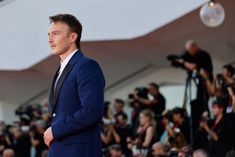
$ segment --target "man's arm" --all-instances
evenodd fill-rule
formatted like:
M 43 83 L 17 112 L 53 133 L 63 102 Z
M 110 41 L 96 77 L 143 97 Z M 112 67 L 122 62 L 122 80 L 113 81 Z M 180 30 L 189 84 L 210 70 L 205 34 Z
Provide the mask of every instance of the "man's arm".
M 156 104 L 157 102 L 158 104 L 158 100 L 156 99 L 151 100 L 143 98 L 137 97 L 135 98 L 141 103 L 147 106 L 151 106 Z
M 192 71 L 196 69 L 197 67 L 198 66 L 194 63 L 191 63 L 186 61 L 183 59 L 179 59 L 176 61 L 183 65 L 183 67 L 187 69 L 188 70 Z
M 205 130 L 214 141 L 218 141 L 218 137 L 219 138 L 216 132 L 215 132 L 208 127 L 207 122 L 202 121 L 201 123 L 200 121 L 200 126 L 205 129 Z

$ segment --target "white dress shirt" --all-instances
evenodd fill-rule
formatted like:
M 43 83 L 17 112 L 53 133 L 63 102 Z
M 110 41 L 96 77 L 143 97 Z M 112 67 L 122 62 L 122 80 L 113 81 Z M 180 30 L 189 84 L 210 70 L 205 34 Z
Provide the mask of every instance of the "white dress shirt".
M 56 79 L 54 88 L 55 88 L 60 77 L 64 69 L 68 63 L 69 61 L 72 57 L 78 50 L 77 48 L 75 51 L 74 51 L 70 54 L 62 61 L 60 63 L 60 69 L 58 73 L 59 73 L 57 78 Z

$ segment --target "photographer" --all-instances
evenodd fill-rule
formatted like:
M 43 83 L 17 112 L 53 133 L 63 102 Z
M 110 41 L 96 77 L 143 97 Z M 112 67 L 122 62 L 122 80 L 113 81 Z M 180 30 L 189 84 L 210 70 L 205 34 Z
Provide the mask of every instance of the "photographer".
M 204 146 L 208 146 L 207 150 L 208 150 L 212 157 L 220 157 L 225 156 L 226 152 L 227 152 L 230 150 L 231 146 L 230 135 L 231 135 L 230 130 L 231 126 L 229 125 L 229 121 L 228 117 L 224 115 L 224 110 L 225 104 L 224 106 L 223 102 L 214 102 L 212 106 L 212 112 L 215 118 L 216 119 L 211 120 L 210 121 L 208 117 L 203 118 L 200 123 L 200 127 L 199 132 L 204 132 L 203 133 L 201 133 L 201 137 L 199 136 L 197 136 L 198 140 L 204 139 L 204 141 L 208 136 L 208 143 L 210 144 L 204 144 Z M 203 136 L 204 134 L 204 138 L 203 138 L 202 134 Z
M 209 97 L 205 86 L 204 85 L 205 83 L 200 74 L 200 71 L 203 70 L 207 73 L 208 77 L 208 80 L 212 81 L 213 79 L 213 67 L 211 58 L 208 52 L 205 51 L 200 49 L 195 41 L 190 40 L 186 42 L 185 47 L 186 51 L 177 61 L 181 64 L 182 64 L 184 69 L 188 70 L 189 74 L 195 80 L 197 87 L 197 101 L 198 101 L 204 105 L 207 105 L 207 102 Z
M 201 71 L 205 72 L 206 73 L 208 77 L 208 81 L 212 82 L 213 78 L 213 70 L 212 61 L 210 56 L 209 53 L 199 48 L 198 44 L 194 41 L 192 40 L 188 40 L 185 44 L 185 50 L 184 54 L 178 57 L 174 56 L 167 56 L 168 60 L 172 61 L 172 65 L 186 69 L 188 73 L 188 77 L 186 83 L 186 87 L 191 87 L 192 80 L 195 85 L 196 85 L 197 89 L 196 94 L 196 98 L 192 100 L 190 100 L 191 106 L 192 128 L 192 134 L 194 137 L 194 134 L 198 126 L 201 114 L 205 111 L 208 110 L 208 105 L 209 95 L 207 89 L 205 80 L 201 75 Z
M 159 88 L 159 86 L 155 83 L 150 83 L 148 89 L 148 98 L 144 98 L 137 95 L 134 95 L 136 100 L 140 102 L 142 104 L 148 109 L 152 110 L 154 112 L 155 116 L 161 115 L 162 113 L 165 109 L 165 104 L 166 102 L 164 96 L 160 93 Z
M 112 113 L 111 109 L 108 102 L 107 104 L 106 102 L 104 109 L 104 115 L 102 120 L 103 122 L 103 128 L 101 132 L 101 136 L 103 151 L 103 155 L 107 154 L 108 153 L 108 149 L 111 145 L 120 143 L 121 139 L 116 130 L 114 124 L 115 126 L 115 119 Z
M 227 89 L 228 87 L 235 88 L 235 81 L 233 77 L 234 73 L 234 69 L 233 66 L 229 65 L 224 65 L 221 74 L 217 74 L 214 79 L 213 83 L 210 81 L 208 81 L 209 77 L 205 71 L 201 71 L 201 73 L 203 77 L 206 81 L 207 88 L 208 92 L 212 97 L 213 95 L 216 99 L 220 99 L 226 102 L 227 106 L 228 104 L 227 112 L 231 112 L 232 110 L 231 106 L 232 102 L 232 100 L 228 93 Z
M 35 157 L 41 157 L 42 152 L 45 150 L 47 150 L 47 147 L 44 142 L 43 135 L 44 132 L 46 127 L 46 122 L 42 120 L 38 120 L 34 122 L 33 123 L 31 127 L 30 132 L 31 142 L 35 149 Z

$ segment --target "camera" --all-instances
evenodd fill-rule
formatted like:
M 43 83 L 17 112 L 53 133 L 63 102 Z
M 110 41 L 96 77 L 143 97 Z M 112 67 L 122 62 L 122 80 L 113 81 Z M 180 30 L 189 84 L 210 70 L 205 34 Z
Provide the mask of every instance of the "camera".
M 220 73 L 216 75 L 217 79 L 216 81 L 216 85 L 222 86 L 225 82 L 225 80 L 222 74 Z
M 209 118 L 205 116 L 202 116 L 200 119 L 201 122 L 207 122 Z
M 171 62 L 171 66 L 178 68 L 179 67 L 183 67 L 183 64 L 180 63 L 176 60 L 181 59 L 181 57 L 177 55 L 173 54 L 171 54 L 167 56 L 167 60 Z
M 129 94 L 128 97 L 130 99 L 134 99 L 134 94 Z

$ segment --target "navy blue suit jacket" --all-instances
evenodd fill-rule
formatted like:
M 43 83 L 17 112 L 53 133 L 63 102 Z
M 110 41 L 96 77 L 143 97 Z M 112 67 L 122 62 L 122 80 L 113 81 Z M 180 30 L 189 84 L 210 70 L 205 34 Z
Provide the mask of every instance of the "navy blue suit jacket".
M 101 146 L 101 137 L 100 132 L 101 126 L 101 121 L 103 114 L 104 94 L 104 90 L 105 82 L 103 74 L 98 64 L 93 60 L 83 55 L 81 51 L 77 51 L 72 57 L 69 62 L 66 66 L 61 75 L 57 83 L 56 87 L 54 87 L 55 82 L 57 75 L 55 75 L 52 84 L 50 95 L 49 97 L 50 111 L 52 115 L 52 121 L 51 126 L 54 139 L 48 151 L 48 157 L 102 157 Z

